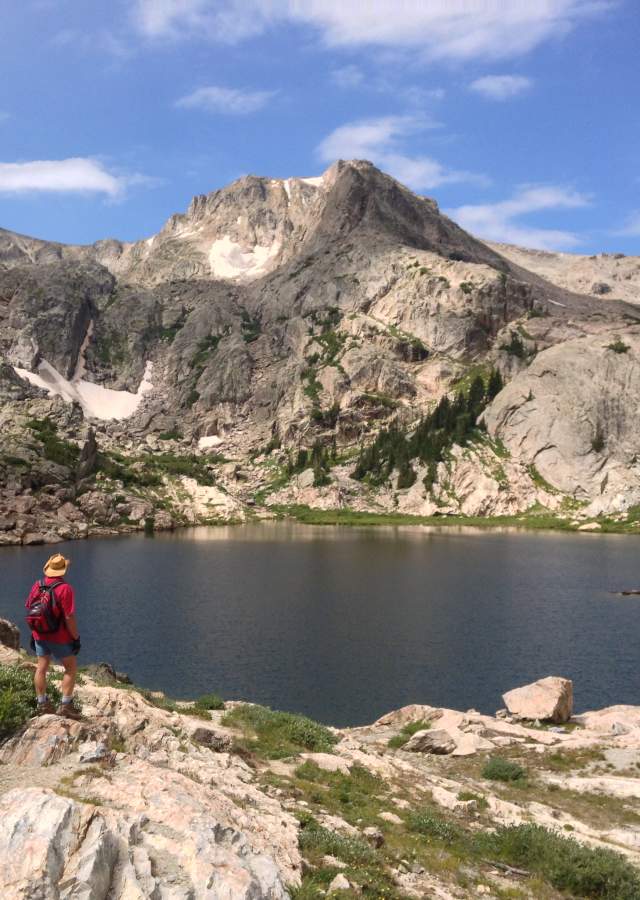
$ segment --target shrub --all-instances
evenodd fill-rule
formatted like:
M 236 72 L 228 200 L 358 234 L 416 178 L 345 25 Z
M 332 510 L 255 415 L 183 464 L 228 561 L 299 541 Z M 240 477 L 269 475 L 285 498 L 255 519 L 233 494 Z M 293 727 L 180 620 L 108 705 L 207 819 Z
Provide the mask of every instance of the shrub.
M 34 689 L 32 670 L 10 666 L 0 666 L 0 741 L 3 741 L 22 728 L 30 718 L 37 713 L 37 701 Z M 50 678 L 48 686 L 48 694 L 53 703 L 57 705 L 61 699 L 60 691 Z
M 478 810 L 484 810 L 488 808 L 489 804 L 485 797 L 470 791 L 466 791 L 462 790 L 457 795 L 457 799 L 462 802 L 475 801 Z
M 164 441 L 173 440 L 177 441 L 182 440 L 183 436 L 181 432 L 175 428 L 170 430 L 163 432 L 158 435 L 158 439 Z
M 225 708 L 224 702 L 220 696 L 214 693 L 210 693 L 200 696 L 195 702 L 195 707 L 204 710 L 221 710 Z
M 410 488 L 415 482 L 417 477 L 415 471 L 409 462 L 405 462 L 400 466 L 397 482 L 397 489 L 400 490 Z
M 607 349 L 619 354 L 627 353 L 630 349 L 629 345 L 627 345 L 619 339 L 607 345 Z
M 245 310 L 243 310 L 241 316 L 241 331 L 243 339 L 247 343 L 251 343 L 258 339 L 261 333 L 261 324 L 259 319 L 253 317 Z
M 78 446 L 58 437 L 56 424 L 49 418 L 31 419 L 25 425 L 32 431 L 43 444 L 45 458 L 60 465 L 72 468 L 77 464 L 80 452 Z
M 388 746 L 391 748 L 401 748 L 409 739 L 409 738 L 419 731 L 429 729 L 431 726 L 431 721 L 419 720 L 418 721 L 410 722 L 404 725 L 398 734 L 391 738 L 388 742 Z
M 301 828 L 299 836 L 299 847 L 303 852 L 311 850 L 323 855 L 333 856 L 349 864 L 354 865 L 373 862 L 375 858 L 374 850 L 364 840 L 332 831 L 322 826 L 312 816 L 305 816 L 301 821 Z
M 558 890 L 569 893 L 573 896 L 606 900 L 636 900 L 640 895 L 640 872 L 621 855 L 607 849 L 586 847 L 569 838 L 558 835 L 540 826 L 527 824 L 518 826 L 498 827 L 494 833 L 484 833 L 476 837 L 478 849 L 490 857 L 541 875 Z
M 328 728 L 302 715 L 272 710 L 258 705 L 246 705 L 235 708 L 226 714 L 222 721 L 224 725 L 239 727 L 249 736 L 249 748 L 268 758 L 275 759 L 293 755 L 303 750 L 330 752 L 338 739 Z
M 461 830 L 453 824 L 449 822 L 441 816 L 429 809 L 416 811 L 411 813 L 408 819 L 408 825 L 410 830 L 424 836 L 436 838 L 450 844 L 461 837 Z
M 482 777 L 489 780 L 494 780 L 506 782 L 513 782 L 523 780 L 526 776 L 526 771 L 518 764 L 502 757 L 492 757 L 486 763 L 482 771 Z
M 523 358 L 525 355 L 525 349 L 521 337 L 515 332 L 511 332 L 510 340 L 509 343 L 501 345 L 500 349 L 504 350 L 510 354 L 519 358 Z

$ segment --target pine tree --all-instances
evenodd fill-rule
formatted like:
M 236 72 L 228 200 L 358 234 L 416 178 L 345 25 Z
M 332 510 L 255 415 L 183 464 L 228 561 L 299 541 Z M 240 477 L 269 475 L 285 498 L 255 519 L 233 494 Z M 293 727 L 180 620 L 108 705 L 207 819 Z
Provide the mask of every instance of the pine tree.
M 496 369 L 492 369 L 489 380 L 487 390 L 487 399 L 489 402 L 493 400 L 502 389 L 504 385 L 503 379 L 500 371 Z

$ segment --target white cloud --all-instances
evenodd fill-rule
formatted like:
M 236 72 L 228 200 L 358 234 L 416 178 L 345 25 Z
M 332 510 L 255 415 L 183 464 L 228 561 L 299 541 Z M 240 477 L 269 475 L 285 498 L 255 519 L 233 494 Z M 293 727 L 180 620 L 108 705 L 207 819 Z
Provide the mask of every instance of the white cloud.
M 637 210 L 628 215 L 622 228 L 614 232 L 615 235 L 634 237 L 640 237 L 640 210 Z
M 522 186 L 511 199 L 493 204 L 468 205 L 449 210 L 446 213 L 465 229 L 481 237 L 490 240 L 517 244 L 538 249 L 557 249 L 574 247 L 582 241 L 574 232 L 533 227 L 518 223 L 519 218 L 528 214 L 548 210 L 581 208 L 589 205 L 590 199 L 577 191 L 557 186 L 548 186 Z
M 277 0 L 273 3 L 268 0 L 134 0 L 134 22 L 140 32 L 151 39 L 168 38 L 201 37 L 221 43 L 234 43 L 261 33 L 272 18 L 278 7 L 281 14 L 287 4 Z
M 331 72 L 331 80 L 339 87 L 347 89 L 358 87 L 364 82 L 364 74 L 358 66 L 354 65 L 348 65 L 343 67 L 335 69 Z
M 177 0 L 135 0 L 134 17 L 139 30 L 150 38 L 198 36 L 217 41 L 235 42 L 256 35 L 270 25 L 286 21 L 314 26 L 321 32 L 326 43 L 333 46 L 375 45 L 385 47 L 416 47 L 426 58 L 447 60 L 498 59 L 516 57 L 531 50 L 546 40 L 567 34 L 583 18 L 612 8 L 614 0 L 472 0 L 373 0 L 363 3 L 346 0 Z
M 424 155 L 410 156 L 403 151 L 402 139 L 434 125 L 427 120 L 413 116 L 389 116 L 380 118 L 361 120 L 338 127 L 321 142 L 317 149 L 318 156 L 325 162 L 332 162 L 337 159 L 367 159 L 379 166 L 404 183 L 416 190 L 432 189 L 448 183 L 468 181 L 485 182 L 484 178 L 469 172 L 448 169 L 436 160 Z
M 218 112 L 236 115 L 244 115 L 253 113 L 264 107 L 275 95 L 275 91 L 249 91 L 218 86 L 205 86 L 178 100 L 176 106 L 186 108 L 196 108 L 205 110 L 209 112 Z
M 474 80 L 470 85 L 470 89 L 480 94 L 486 98 L 500 101 L 509 99 L 527 91 L 533 84 L 532 80 L 528 77 L 516 75 L 487 75 Z
M 113 199 L 120 197 L 128 185 L 149 182 L 144 176 L 135 175 L 131 176 L 117 175 L 110 172 L 98 160 L 78 157 L 59 160 L 46 160 L 11 163 L 0 163 L 0 194 L 42 192 L 65 193 L 101 193 Z

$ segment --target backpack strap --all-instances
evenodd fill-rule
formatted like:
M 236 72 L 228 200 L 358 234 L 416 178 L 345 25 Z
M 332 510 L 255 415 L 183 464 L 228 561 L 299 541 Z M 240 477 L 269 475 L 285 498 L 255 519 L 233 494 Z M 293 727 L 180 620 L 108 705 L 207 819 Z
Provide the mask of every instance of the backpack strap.
M 41 579 L 39 583 L 40 588 L 47 591 L 50 595 L 51 599 L 51 604 L 59 610 L 60 617 L 66 621 L 66 617 L 62 606 L 55 594 L 55 589 L 64 583 L 64 580 L 59 580 L 47 585 L 45 579 Z

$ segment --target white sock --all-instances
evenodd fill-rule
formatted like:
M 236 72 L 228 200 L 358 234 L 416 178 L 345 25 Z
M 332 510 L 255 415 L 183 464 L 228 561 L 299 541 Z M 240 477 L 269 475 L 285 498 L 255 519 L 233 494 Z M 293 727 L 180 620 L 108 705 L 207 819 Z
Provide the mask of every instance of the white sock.
M 45 703 L 48 699 L 46 694 L 42 695 L 37 695 L 37 702 L 40 703 Z
M 63 695 L 62 698 L 62 702 L 63 704 L 67 704 L 71 703 L 73 699 L 73 695 Z

